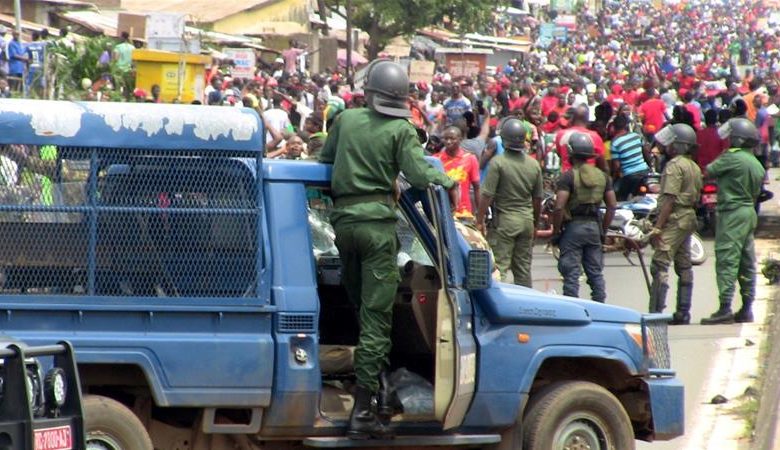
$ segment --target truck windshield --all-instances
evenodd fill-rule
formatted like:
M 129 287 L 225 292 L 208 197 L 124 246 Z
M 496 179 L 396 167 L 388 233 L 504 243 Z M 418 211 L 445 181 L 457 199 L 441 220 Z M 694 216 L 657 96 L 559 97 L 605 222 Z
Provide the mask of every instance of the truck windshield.
M 308 203 L 308 215 L 312 236 L 313 251 L 316 258 L 324 256 L 338 257 L 338 251 L 335 245 L 335 234 L 329 218 L 333 203 L 326 191 L 310 187 L 307 191 Z M 406 213 L 399 209 L 397 215 L 398 219 L 396 231 L 399 242 L 399 260 L 410 260 L 425 266 L 433 266 L 433 260 L 428 248 L 424 245 L 411 223 Z M 420 216 L 424 215 L 422 207 L 418 202 L 420 209 Z

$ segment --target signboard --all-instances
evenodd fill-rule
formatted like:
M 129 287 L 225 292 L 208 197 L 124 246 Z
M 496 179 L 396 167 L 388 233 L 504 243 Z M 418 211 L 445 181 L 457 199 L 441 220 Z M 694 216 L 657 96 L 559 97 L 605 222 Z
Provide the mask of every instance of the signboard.
M 430 84 L 432 81 L 435 68 L 435 62 L 431 61 L 413 60 L 409 64 L 409 79 L 411 83 L 416 83 L 422 81 Z
M 234 65 L 230 67 L 231 75 L 234 78 L 254 79 L 256 68 L 256 57 L 254 52 L 252 49 L 240 48 L 223 48 L 222 52 L 233 61 Z
M 177 38 L 181 39 L 184 33 L 185 27 L 185 15 L 180 13 L 162 13 L 156 12 L 147 14 L 145 32 L 146 30 L 146 38 Z
M 568 37 L 568 29 L 555 23 L 545 23 L 540 25 L 539 33 L 538 44 L 545 47 L 550 45 L 553 40 L 566 41 Z
M 464 77 L 472 77 L 477 75 L 481 72 L 485 72 L 486 62 L 486 54 L 466 54 L 448 54 L 446 58 L 447 69 L 453 78 Z

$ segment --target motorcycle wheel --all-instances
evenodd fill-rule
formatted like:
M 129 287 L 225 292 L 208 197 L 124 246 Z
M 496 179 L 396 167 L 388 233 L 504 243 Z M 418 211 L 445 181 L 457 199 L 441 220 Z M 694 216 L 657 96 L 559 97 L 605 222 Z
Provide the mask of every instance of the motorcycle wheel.
M 704 263 L 707 259 L 708 255 L 706 253 L 703 242 L 700 236 L 696 233 L 691 235 L 690 243 L 690 247 L 691 263 L 694 265 L 700 265 Z

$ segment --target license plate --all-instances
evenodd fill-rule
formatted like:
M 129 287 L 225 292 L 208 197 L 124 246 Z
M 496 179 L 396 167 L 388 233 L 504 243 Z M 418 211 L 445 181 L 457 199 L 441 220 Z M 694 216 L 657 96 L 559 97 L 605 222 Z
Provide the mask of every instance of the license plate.
M 707 205 L 712 204 L 716 204 L 717 202 L 717 194 L 703 194 L 702 197 L 702 204 Z
M 35 450 L 71 450 L 73 449 L 71 426 L 61 426 L 52 428 L 38 429 L 34 431 L 35 446 Z

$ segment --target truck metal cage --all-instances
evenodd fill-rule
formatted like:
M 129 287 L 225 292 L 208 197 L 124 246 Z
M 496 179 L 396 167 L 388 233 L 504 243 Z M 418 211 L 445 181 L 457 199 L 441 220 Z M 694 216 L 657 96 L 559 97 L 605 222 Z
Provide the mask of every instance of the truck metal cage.
M 261 241 L 261 191 L 254 177 L 261 175 L 262 126 L 254 113 L 236 109 L 165 105 L 158 111 L 155 104 L 141 110 L 137 104 L 128 108 L 131 112 L 116 119 L 94 104 L 20 101 L 22 113 L 3 111 L 15 105 L 14 101 L 0 102 L 0 232 L 6 243 L 0 247 L 0 293 L 22 295 L 170 297 L 258 297 L 263 256 Z M 25 106 L 32 103 L 69 109 L 75 104 L 82 121 L 75 138 L 44 134 L 35 128 L 36 114 Z M 233 117 L 236 128 L 250 118 L 256 124 L 243 147 L 220 134 L 218 139 L 197 129 L 206 125 L 193 113 L 213 115 L 218 108 L 221 116 Z M 228 136 L 239 135 L 239 130 L 226 125 Z M 162 124 L 155 134 L 150 134 L 151 124 Z M 78 137 L 85 127 L 93 129 L 91 134 Z M 3 134 L 3 128 L 14 128 L 14 134 Z M 120 121 L 119 130 L 113 129 L 115 119 Z M 181 129 L 167 130 L 178 123 Z M 86 141 L 90 146 L 73 144 Z

